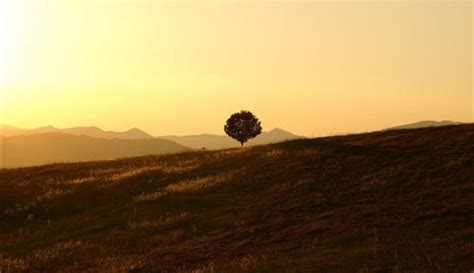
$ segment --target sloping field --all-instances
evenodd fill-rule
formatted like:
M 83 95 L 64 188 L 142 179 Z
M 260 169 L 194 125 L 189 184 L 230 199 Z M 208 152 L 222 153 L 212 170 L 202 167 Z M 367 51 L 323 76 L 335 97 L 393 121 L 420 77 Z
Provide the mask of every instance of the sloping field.
M 434 128 L 383 132 L 316 139 L 298 140 L 279 144 L 240 149 L 133 158 L 122 160 L 53 165 L 0 171 L 0 272 L 276 272 L 472 272 L 474 265 L 473 252 L 474 214 L 474 124 Z

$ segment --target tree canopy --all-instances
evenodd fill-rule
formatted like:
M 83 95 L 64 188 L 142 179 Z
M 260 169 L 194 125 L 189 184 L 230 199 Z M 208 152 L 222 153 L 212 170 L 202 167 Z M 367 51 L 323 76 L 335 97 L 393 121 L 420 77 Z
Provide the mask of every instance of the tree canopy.
M 261 123 L 255 115 L 249 111 L 242 110 L 241 112 L 235 113 L 231 115 L 226 124 L 224 128 L 226 134 L 239 142 L 242 146 L 249 140 L 256 137 L 261 134 L 262 130 Z

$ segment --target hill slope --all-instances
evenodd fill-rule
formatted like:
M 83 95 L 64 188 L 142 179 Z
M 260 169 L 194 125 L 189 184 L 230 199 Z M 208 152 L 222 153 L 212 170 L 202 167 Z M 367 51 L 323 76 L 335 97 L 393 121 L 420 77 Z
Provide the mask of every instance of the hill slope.
M 53 165 L 31 168 L 0 171 L 0 268 L 18 272 L 274 272 L 470 272 L 474 267 L 472 242 L 474 231 L 472 214 L 474 194 L 474 124 L 434 128 L 393 131 L 338 137 L 299 140 L 272 145 L 230 150 L 143 157 L 111 161 Z
M 113 159 L 124 157 L 130 157 L 143 155 L 171 153 L 189 151 L 190 149 L 174 142 L 168 140 L 156 139 L 98 139 L 86 136 L 80 136 L 58 133 L 45 133 L 40 134 L 10 137 L 4 137 L 0 136 L 0 168 L 7 168 L 40 165 L 57 162 L 70 162 Z
M 240 147 L 240 144 L 236 141 L 227 136 L 221 135 L 204 134 L 202 135 L 176 136 L 161 136 L 160 139 L 167 139 L 181 144 L 187 147 L 198 149 L 204 148 L 213 150 L 218 149 L 233 148 Z M 289 140 L 293 140 L 303 138 L 288 132 L 277 128 L 267 132 L 264 132 L 256 138 L 249 141 L 246 145 L 261 145 L 275 143 Z

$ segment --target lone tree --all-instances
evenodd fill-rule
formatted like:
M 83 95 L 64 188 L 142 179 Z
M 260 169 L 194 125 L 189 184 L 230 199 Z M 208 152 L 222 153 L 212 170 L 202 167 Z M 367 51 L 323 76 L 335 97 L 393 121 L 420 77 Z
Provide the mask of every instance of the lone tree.
M 241 146 L 242 146 L 250 139 L 254 138 L 259 135 L 262 131 L 261 123 L 256 116 L 249 111 L 242 111 L 231 115 L 226 124 L 224 130 L 228 136 L 229 136 L 240 142 Z

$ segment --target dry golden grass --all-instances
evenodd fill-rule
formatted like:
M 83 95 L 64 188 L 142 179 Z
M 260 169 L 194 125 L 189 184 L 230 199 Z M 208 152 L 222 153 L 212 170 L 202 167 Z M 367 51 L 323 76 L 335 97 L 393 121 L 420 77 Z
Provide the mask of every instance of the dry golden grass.
M 239 175 L 239 171 L 233 171 L 227 172 L 222 174 L 204 177 L 200 177 L 183 181 L 176 183 L 171 184 L 165 187 L 165 191 L 170 192 L 194 191 L 197 191 L 206 188 L 231 181 L 232 177 Z
M 134 197 L 133 200 L 136 202 L 142 202 L 158 200 L 161 197 L 166 195 L 166 192 L 162 192 L 158 191 L 157 192 L 145 193 L 143 193 L 139 195 Z

